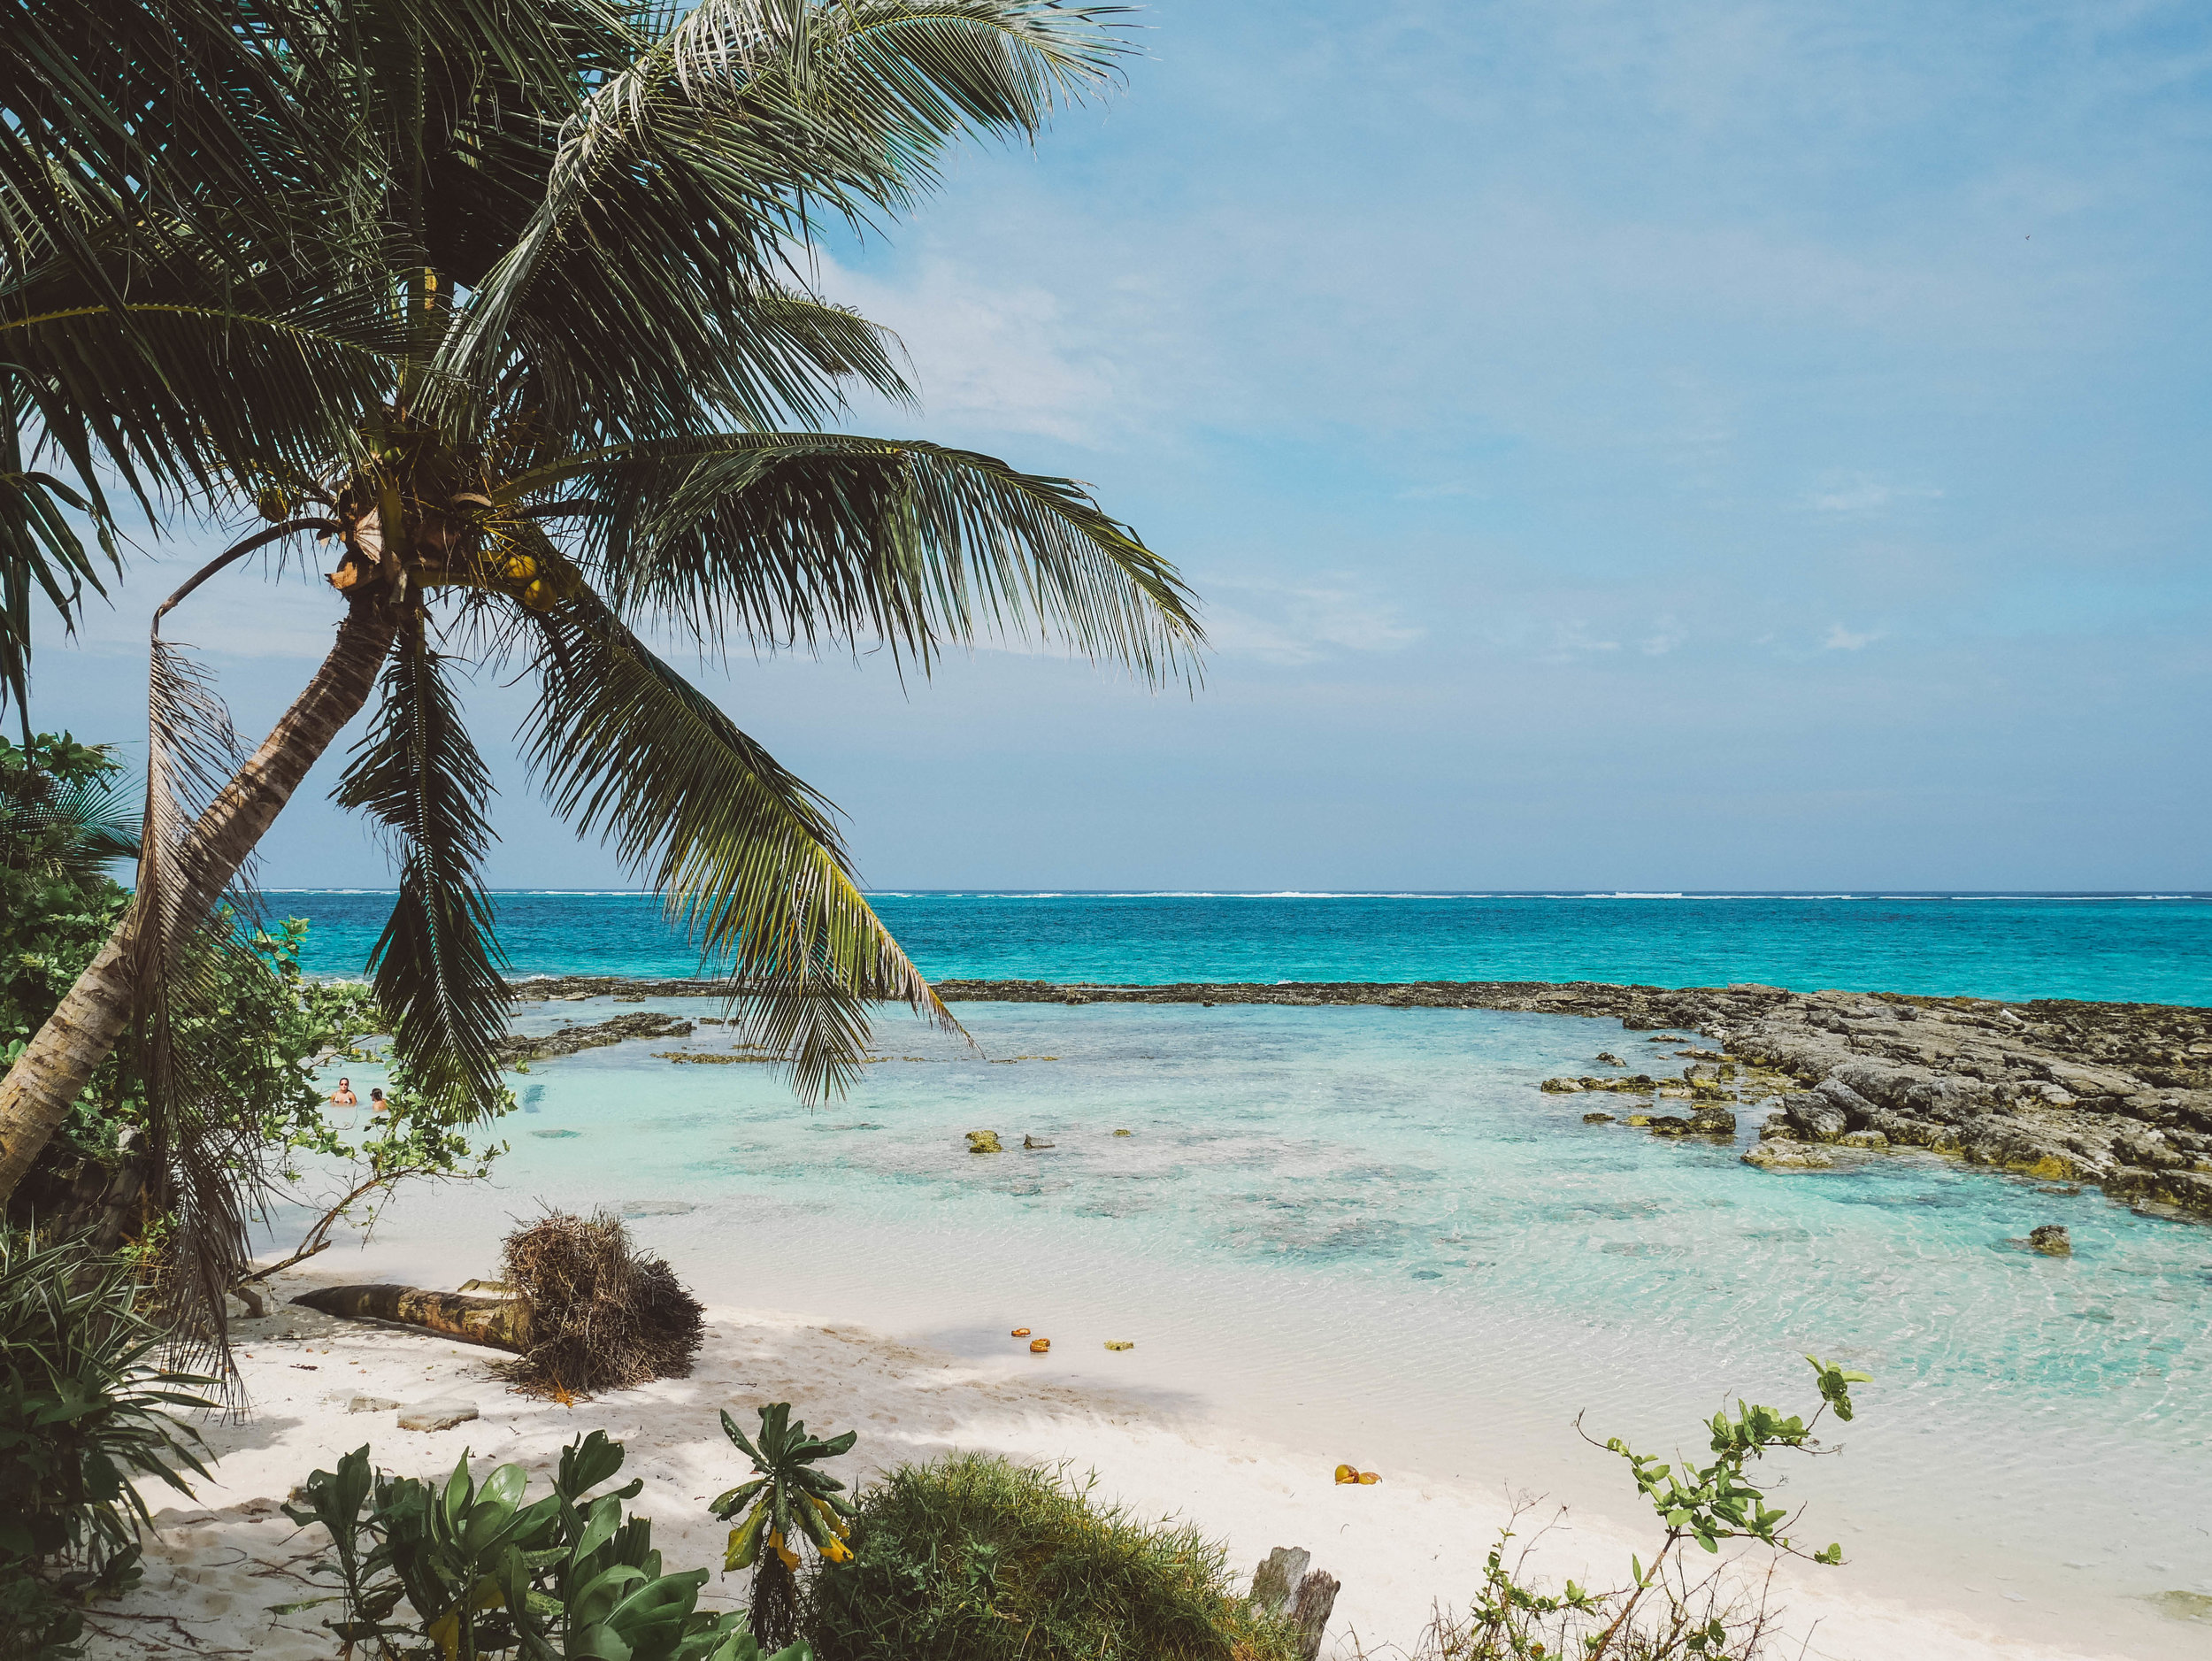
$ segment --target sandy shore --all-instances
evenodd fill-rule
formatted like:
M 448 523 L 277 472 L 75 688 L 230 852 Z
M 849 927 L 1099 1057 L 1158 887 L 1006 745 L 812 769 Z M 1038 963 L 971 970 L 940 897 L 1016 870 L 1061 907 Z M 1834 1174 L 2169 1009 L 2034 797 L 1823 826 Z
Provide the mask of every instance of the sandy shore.
M 1187 1516 L 1222 1540 L 1242 1573 L 1275 1545 L 1302 1545 L 1343 1583 L 1326 1656 L 1394 1656 L 1414 1645 L 1440 1601 L 1463 1600 L 1509 1506 L 1505 1494 L 1393 1476 L 1388 1458 L 1371 1450 L 1291 1449 L 1270 1442 L 1264 1426 L 1194 1427 L 1163 1417 L 1136 1397 L 1010 1374 L 819 1317 L 718 1307 L 695 1375 L 565 1408 L 511 1394 L 488 1372 L 490 1354 L 427 1334 L 362 1325 L 274 1303 L 270 1317 L 242 1326 L 241 1363 L 254 1409 L 245 1422 L 209 1426 L 218 1479 L 190 1503 L 161 1509 L 142 1586 L 95 1616 L 94 1657 L 245 1655 L 288 1661 L 337 1653 L 313 1611 L 276 1618 L 268 1608 L 310 1595 L 301 1574 L 325 1542 L 294 1527 L 277 1506 L 309 1471 L 366 1442 L 383 1467 L 422 1475 L 446 1471 L 465 1449 L 480 1467 L 517 1459 L 542 1474 L 573 1435 L 599 1427 L 626 1442 L 664 1561 L 672 1567 L 718 1565 L 724 1530 L 705 1515 L 704 1500 L 740 1479 L 742 1463 L 718 1430 L 717 1410 L 726 1405 L 746 1423 L 759 1403 L 788 1399 L 817 1430 L 859 1430 L 849 1480 L 959 1448 L 1068 1465 L 1141 1512 Z M 1785 1575 L 1789 1629 L 1809 1640 L 1804 1654 L 1839 1661 L 2052 1661 L 2093 1653 L 2004 1641 L 1968 1614 L 1887 1604 L 1849 1569 Z M 1608 1573 L 1646 1542 L 1585 1519 L 1551 1537 L 1552 1566 Z M 401 1432 L 391 1411 L 349 1413 L 357 1395 L 413 1403 L 455 1396 L 475 1403 L 481 1417 L 441 1433 Z M 1360 1457 L 1383 1473 L 1379 1486 L 1340 1488 L 1330 1478 L 1339 1457 Z M 717 1578 L 708 1603 L 734 1607 L 743 1582 Z M 280 1298 L 331 1280 L 368 1278 L 284 1276 Z

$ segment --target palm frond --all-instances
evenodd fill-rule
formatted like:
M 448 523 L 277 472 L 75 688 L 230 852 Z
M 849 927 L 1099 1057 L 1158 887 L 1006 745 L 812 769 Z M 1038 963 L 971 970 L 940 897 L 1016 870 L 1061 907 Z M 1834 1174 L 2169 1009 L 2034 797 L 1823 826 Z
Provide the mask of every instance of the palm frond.
M 354 293 L 304 303 L 283 313 L 250 313 L 188 300 L 133 302 L 120 308 L 75 304 L 0 317 L 0 350 L 19 366 L 19 396 L 32 405 L 42 442 L 64 453 L 81 482 L 110 467 L 145 495 L 148 488 L 211 496 L 243 480 L 303 473 L 348 452 L 363 411 L 379 402 L 392 379 L 389 307 L 377 296 Z M 37 296 L 22 291 L 12 297 L 27 304 Z
M 40 593 L 69 628 L 85 588 L 104 593 L 99 565 L 65 509 L 91 517 L 107 564 L 120 569 L 115 544 L 106 532 L 107 514 L 95 477 L 81 493 L 54 475 L 27 466 L 24 420 L 29 403 L 19 376 L 0 370 L 0 715 L 13 701 L 28 741 L 27 678 L 32 646 L 34 592 Z
M 152 640 L 148 787 L 142 834 L 133 936 L 135 1062 L 146 1092 L 150 1165 L 172 1228 L 165 1253 L 167 1323 L 183 1354 L 218 1357 L 228 1368 L 227 1293 L 250 1257 L 247 1206 L 262 1187 L 263 1142 L 258 1123 L 236 1111 L 227 1085 L 222 1044 L 210 1040 L 227 1026 L 220 1002 L 224 958 L 239 950 L 229 909 L 201 910 L 191 899 L 196 878 L 188 830 L 241 758 L 242 746 L 208 672 L 157 634 Z
M 341 135 L 291 93 L 301 54 L 278 50 L 280 36 L 312 38 L 314 7 L 277 0 L 19 0 L 10 8 L 4 50 L 0 56 L 0 217 L 14 249 L 42 237 L 92 298 L 119 305 L 127 292 L 107 256 L 116 236 L 143 242 L 204 231 L 234 216 L 236 204 L 280 200 L 296 190 L 306 157 L 334 155 Z M 255 261 L 234 243 L 233 276 L 246 277 Z
M 703 0 L 599 86 L 564 127 L 534 214 L 468 298 L 438 360 L 452 386 L 489 387 L 526 341 L 534 361 L 565 360 L 572 381 L 607 361 L 629 366 L 618 385 L 600 385 L 593 412 L 609 436 L 694 430 L 703 410 L 755 427 L 785 417 L 817 425 L 836 406 L 838 377 L 854 373 L 884 392 L 900 389 L 887 358 L 851 365 L 819 356 L 760 304 L 791 276 L 791 239 L 806 239 L 813 215 L 828 212 L 859 226 L 910 202 L 930 182 L 933 158 L 964 131 L 1033 134 L 1059 100 L 1101 82 L 1123 44 L 1105 23 L 1117 8 L 1059 5 L 1049 0 Z
M 370 956 L 370 966 L 380 1004 L 396 1015 L 394 1052 L 409 1067 L 412 1088 L 442 1110 L 489 1111 L 501 1093 L 496 1042 L 505 1030 L 508 992 L 501 973 L 504 965 L 479 873 L 492 834 L 480 810 L 491 789 L 489 773 L 464 729 L 442 659 L 429 646 L 421 618 L 407 623 L 384 674 L 378 723 L 360 744 L 334 796 L 342 805 L 368 812 L 389 836 L 400 867 L 400 891 L 387 925 Z
M 1188 591 L 1171 565 L 1102 511 L 1077 481 L 1023 474 L 994 458 L 924 442 L 821 434 L 764 434 L 665 440 L 617 448 L 521 474 L 500 492 L 508 500 L 577 488 L 598 507 L 585 522 L 580 558 L 620 613 L 663 615 L 705 641 L 735 631 L 758 642 L 815 644 L 879 639 L 926 666 L 942 647 L 985 636 L 1061 637 L 1087 657 L 1126 664 L 1149 681 L 1195 674 L 1202 636 Z
M 956 1025 L 858 892 L 826 804 L 641 642 L 547 543 L 536 554 L 557 596 L 541 611 L 525 612 L 541 691 L 526 730 L 528 757 L 552 805 L 583 834 L 599 833 L 630 870 L 653 883 L 710 961 L 725 965 L 741 1037 L 782 1056 L 802 1096 L 811 1100 L 845 1089 L 864 1058 L 870 1004 L 895 1000 L 955 1031 Z

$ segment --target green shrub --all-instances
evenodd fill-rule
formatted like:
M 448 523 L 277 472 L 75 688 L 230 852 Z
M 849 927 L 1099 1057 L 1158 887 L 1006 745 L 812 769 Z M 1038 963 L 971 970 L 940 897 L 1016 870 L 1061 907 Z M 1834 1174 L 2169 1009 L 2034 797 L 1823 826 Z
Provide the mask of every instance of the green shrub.
M 0 1231 L 0 1657 L 65 1656 L 81 1626 L 73 1604 L 86 1594 L 119 1589 L 135 1579 L 139 1528 L 150 1519 L 133 1480 L 154 1478 L 188 1496 L 185 1473 L 207 1475 L 192 1449 L 198 1437 L 162 1410 L 207 1405 L 187 1388 L 212 1381 L 161 1369 L 150 1362 L 162 1335 L 134 1310 L 134 1278 L 128 1266 L 73 1243 L 42 1245 L 19 1235 Z
M 800 1627 L 823 1661 L 1287 1661 L 1297 1653 L 1284 1625 L 1258 1614 L 1233 1589 L 1223 1548 L 1185 1524 L 1139 1521 L 1050 1472 L 982 1456 L 963 1456 L 902 1469 L 862 1495 L 850 1537 L 851 1562 L 823 1565 L 806 1587 Z
M 710 1577 L 705 1569 L 664 1573 L 646 1519 L 625 1514 L 642 1481 L 594 1496 L 624 1464 L 624 1447 L 596 1430 L 565 1449 L 550 1492 L 529 1500 L 526 1471 L 518 1464 L 498 1466 L 480 1483 L 469 1474 L 465 1452 L 442 1484 L 373 1473 L 366 1445 L 341 1458 L 336 1473 L 316 1470 L 285 1511 L 301 1526 L 321 1525 L 334 1550 L 313 1572 L 336 1584 L 331 1597 L 279 1606 L 280 1613 L 338 1602 L 342 1618 L 324 1622 L 349 1653 L 390 1661 L 470 1661 L 485 1655 L 518 1655 L 529 1661 L 763 1661 L 742 1615 L 698 1611 L 697 1596 Z M 811 1661 L 803 1648 L 792 1648 L 764 1661 Z

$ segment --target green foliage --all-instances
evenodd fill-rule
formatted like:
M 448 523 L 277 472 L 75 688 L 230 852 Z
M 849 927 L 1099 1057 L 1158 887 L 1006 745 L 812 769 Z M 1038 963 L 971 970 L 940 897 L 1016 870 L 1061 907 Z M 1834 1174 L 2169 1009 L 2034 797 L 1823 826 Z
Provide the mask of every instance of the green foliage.
M 1763 1602 L 1738 1596 L 1719 1569 L 1693 1578 L 1676 1550 L 1686 1541 L 1716 1555 L 1723 1541 L 1741 1539 L 1827 1565 L 1842 1563 L 1840 1544 L 1805 1552 L 1783 1531 L 1793 1514 L 1769 1504 L 1755 1465 L 1770 1450 L 1824 1451 L 1812 1432 L 1825 1411 L 1847 1422 L 1854 1414 L 1848 1387 L 1871 1379 L 1807 1357 L 1824 1402 L 1810 1420 L 1740 1401 L 1735 1413 L 1717 1412 L 1707 1426 L 1711 1462 L 1670 1464 L 1637 1452 L 1620 1437 L 1601 1445 L 1622 1458 L 1665 1530 L 1649 1565 L 1632 1556 L 1630 1583 L 1617 1591 L 1594 1592 L 1569 1580 L 1559 1592 L 1540 1591 L 1526 1576 L 1526 1551 L 1509 1565 L 1506 1548 L 1516 1534 L 1507 1529 L 1487 1556 L 1483 1584 L 1464 1622 L 1442 1624 L 1432 1650 L 1440 1661 L 1548 1661 L 1576 1655 L 1585 1661 L 1664 1661 L 1671 1657 L 1709 1661 L 1750 1661 L 1771 1634 Z
M 723 1522 L 744 1513 L 728 1538 L 725 1571 L 755 1568 L 749 1617 L 753 1635 L 764 1644 L 787 1644 L 795 1636 L 796 1573 L 801 1565 L 799 1541 L 805 1540 L 831 1564 L 851 1560 L 846 1542 L 856 1507 L 843 1496 L 844 1483 L 815 1468 L 819 1461 L 848 1453 L 856 1442 L 856 1431 L 824 1440 L 809 1435 L 803 1422 L 791 1420 L 789 1403 L 762 1406 L 757 1442 L 748 1439 L 726 1410 L 719 1416 L 728 1439 L 750 1459 L 755 1476 L 717 1497 L 710 1509 Z
M 66 733 L 38 734 L 23 749 L 0 738 L 0 1065 L 10 1065 L 111 932 L 128 897 L 103 871 L 107 861 L 135 853 L 129 817 L 117 806 L 113 785 L 121 767 L 107 747 L 82 745 Z
M 143 0 L 29 0 L 25 39 L 58 65 L 96 57 L 99 77 L 27 88 L 19 142 L 0 153 L 0 214 L 19 238 L 0 252 L 0 414 L 32 408 L 74 482 L 0 470 L 0 585 L 60 568 L 27 527 L 57 489 L 96 501 L 100 478 L 126 479 L 146 507 L 257 513 L 284 534 L 333 539 L 349 602 L 397 612 L 403 644 L 342 797 L 389 833 L 402 887 L 373 967 L 419 1090 L 493 1103 L 504 993 L 480 885 L 490 788 L 443 665 L 519 660 L 541 685 L 523 730 L 541 788 L 580 834 L 606 837 L 725 966 L 741 1018 L 811 1096 L 856 1079 L 872 1006 L 894 1000 L 949 1027 L 952 1019 L 865 903 L 828 807 L 639 642 L 643 623 L 710 650 L 880 647 L 923 667 L 979 637 L 1057 638 L 1152 681 L 1192 677 L 1202 634 L 1176 572 L 1076 482 L 922 442 L 822 433 L 857 389 L 909 398 L 886 333 L 808 288 L 806 248 L 822 224 L 880 227 L 933 188 L 947 152 L 970 136 L 1034 137 L 1059 107 L 1106 88 L 1131 49 L 1119 7 L 1040 0 L 534 0 L 521 5 L 280 7 L 202 39 L 220 10 Z M 188 88 L 160 73 L 173 60 L 195 65 Z
M 207 1405 L 192 1389 L 212 1381 L 162 1369 L 150 1360 L 162 1335 L 134 1310 L 134 1274 L 121 1260 L 99 1258 L 78 1243 L 44 1244 L 12 1232 L 0 1232 L 0 1656 L 65 1655 L 81 1626 L 74 1606 L 84 1596 L 123 1588 L 135 1580 L 139 1528 L 150 1517 L 134 1483 L 152 1479 L 188 1495 L 187 1473 L 208 1475 L 194 1450 L 197 1437 L 163 1410 Z
M 316 1470 L 286 1512 L 300 1526 L 321 1525 L 334 1548 L 314 1572 L 336 1584 L 332 1596 L 280 1607 L 283 1613 L 337 1601 L 342 1617 L 323 1622 L 344 1645 L 390 1661 L 455 1661 L 511 1650 L 529 1661 L 759 1661 L 760 1649 L 734 1612 L 716 1616 L 695 1608 L 708 1570 L 664 1573 L 646 1519 L 625 1512 L 642 1481 L 594 1495 L 621 1469 L 624 1448 L 596 1430 L 565 1449 L 550 1492 L 530 1499 L 523 1466 L 500 1465 L 479 1482 L 470 1475 L 465 1452 L 442 1484 L 373 1473 L 366 1445 L 341 1458 L 336 1473 Z M 803 1645 L 765 1661 L 810 1661 Z
M 983 1456 L 963 1456 L 898 1471 L 862 1495 L 851 1531 L 852 1562 L 823 1565 L 808 1581 L 801 1628 L 824 1661 L 1287 1661 L 1298 1652 L 1284 1623 L 1258 1613 L 1233 1590 L 1222 1548 L 1187 1525 L 1138 1520 L 1064 1481 L 1061 1474 Z

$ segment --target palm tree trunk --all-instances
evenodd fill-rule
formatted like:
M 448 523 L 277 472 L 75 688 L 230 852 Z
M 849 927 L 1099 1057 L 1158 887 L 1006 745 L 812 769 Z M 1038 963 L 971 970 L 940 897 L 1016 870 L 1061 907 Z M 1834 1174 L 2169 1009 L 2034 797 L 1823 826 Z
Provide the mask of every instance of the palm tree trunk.
M 195 825 L 176 864 L 185 880 L 175 917 L 196 919 L 212 905 L 317 759 L 366 701 L 396 632 L 397 613 L 377 598 L 356 603 L 339 629 L 334 647 L 307 687 Z M 4 1205 L 125 1030 L 134 1011 L 134 940 L 142 917 L 136 897 L 109 939 L 0 1083 L 0 1203 Z
M 414 1326 L 472 1343 L 521 1353 L 529 1348 L 531 1306 L 523 1299 L 474 1296 L 392 1284 L 341 1286 L 319 1289 L 291 1298 L 293 1303 L 344 1318 L 377 1320 Z

